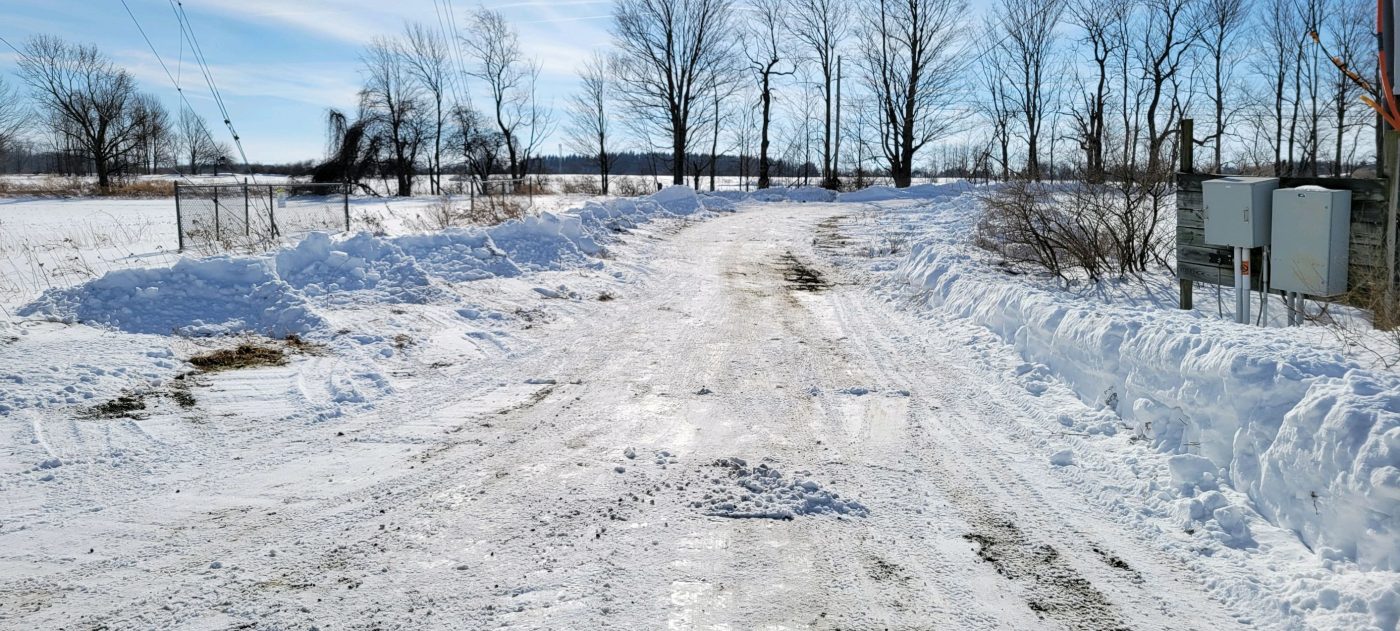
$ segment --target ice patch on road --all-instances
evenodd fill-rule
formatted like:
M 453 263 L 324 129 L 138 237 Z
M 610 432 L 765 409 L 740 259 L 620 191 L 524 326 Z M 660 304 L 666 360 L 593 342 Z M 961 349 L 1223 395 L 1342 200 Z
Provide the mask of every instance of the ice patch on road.
M 870 512 L 858 501 L 841 498 L 838 494 L 824 489 L 805 472 L 798 472 L 798 478 L 786 479 L 780 471 L 763 464 L 750 468 L 744 460 L 737 458 L 726 458 L 712 463 L 718 472 L 710 478 L 711 485 L 701 500 L 693 501 L 692 506 L 701 510 L 707 515 L 734 518 L 791 519 L 797 516 L 816 515 L 846 515 L 866 518 Z

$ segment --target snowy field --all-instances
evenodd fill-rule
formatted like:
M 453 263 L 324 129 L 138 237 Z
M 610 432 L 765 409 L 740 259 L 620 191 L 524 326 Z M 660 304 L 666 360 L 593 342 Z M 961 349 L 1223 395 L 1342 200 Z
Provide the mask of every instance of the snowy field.
M 0 446 L 0 628 L 255 628 L 1395 629 L 1400 618 L 1400 376 L 1372 367 L 1325 333 L 1235 326 L 1209 313 L 1172 311 L 1162 283 L 1069 290 L 1007 270 L 970 245 L 978 205 L 967 184 L 833 194 L 813 189 L 709 196 L 672 188 L 646 200 L 562 200 L 554 212 L 489 229 L 318 235 L 266 255 L 182 259 L 171 252 L 173 209 L 161 200 L 5 200 L 0 203 L 0 302 Z M 263 350 L 266 366 L 202 368 L 211 354 L 244 345 Z M 401 221 L 429 202 L 373 200 L 356 209 Z M 138 227 L 115 237 L 110 222 Z

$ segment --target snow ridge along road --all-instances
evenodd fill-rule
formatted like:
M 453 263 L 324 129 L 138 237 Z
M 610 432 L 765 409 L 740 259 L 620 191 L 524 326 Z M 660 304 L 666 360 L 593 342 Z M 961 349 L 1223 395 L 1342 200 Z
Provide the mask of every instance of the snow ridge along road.
M 1039 399 L 991 368 L 967 323 L 921 320 L 877 296 L 842 230 L 855 204 L 757 204 L 618 251 L 648 258 L 614 300 L 576 303 L 532 324 L 508 351 L 485 353 L 459 370 L 413 379 L 365 414 L 276 429 L 248 460 L 216 462 L 150 488 L 122 488 L 101 512 L 68 512 L 64 524 L 0 532 L 0 628 L 884 629 L 1167 629 L 1302 628 L 1246 577 L 1185 558 L 1084 493 L 1095 486 L 1057 473 L 1043 440 L 1020 439 Z M 199 508 L 164 512 L 178 486 L 196 490 Z M 256 370 L 222 387 L 263 389 Z M 276 411 L 243 411 L 276 424 Z

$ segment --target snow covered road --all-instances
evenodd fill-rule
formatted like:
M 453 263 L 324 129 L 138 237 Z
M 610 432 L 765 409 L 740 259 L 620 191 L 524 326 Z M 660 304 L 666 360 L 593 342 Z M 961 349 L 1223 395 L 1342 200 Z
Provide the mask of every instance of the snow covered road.
M 859 210 L 857 205 L 766 204 L 692 225 L 646 245 L 646 262 L 621 260 L 641 277 L 611 301 L 589 301 L 531 327 L 517 347 L 409 378 L 370 413 L 328 423 L 232 434 L 216 422 L 208 437 L 237 451 L 129 488 L 100 512 L 69 511 L 62 526 L 0 531 L 0 627 L 8 628 L 883 629 L 1230 629 L 1251 626 L 1260 612 L 1220 603 L 1208 588 L 1249 578 L 1210 576 L 1083 494 L 1094 484 L 1067 484 L 1024 421 L 1040 399 L 985 367 L 985 351 L 967 344 L 969 324 L 941 330 L 871 293 L 867 272 L 848 264 L 852 239 L 841 232 Z M 219 382 L 226 389 L 258 389 L 298 368 L 257 370 Z

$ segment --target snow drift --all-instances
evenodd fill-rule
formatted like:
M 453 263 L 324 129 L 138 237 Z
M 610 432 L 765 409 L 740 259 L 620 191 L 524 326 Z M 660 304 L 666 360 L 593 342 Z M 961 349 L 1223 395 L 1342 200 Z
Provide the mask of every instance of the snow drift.
M 1400 377 L 1364 370 L 1343 357 L 1284 340 L 1272 333 L 1176 313 L 1087 304 L 1073 298 L 1011 282 L 951 249 L 948 243 L 924 241 L 914 246 L 895 271 L 895 280 L 925 291 L 928 301 L 957 316 L 974 320 L 1010 342 L 1027 361 L 1042 363 L 1066 380 L 1082 399 L 1117 413 L 1162 452 L 1184 455 L 1171 460 L 1175 488 L 1169 491 L 1184 498 L 1212 490 L 1216 480 L 1225 480 L 1248 495 L 1261 515 L 1297 534 L 1306 545 L 1326 558 L 1349 558 L 1365 568 L 1400 570 Z M 1239 525 L 1232 515 L 1221 516 L 1219 508 L 1213 517 Z
M 279 338 L 294 334 L 304 335 L 328 326 L 316 308 L 379 303 L 421 303 L 448 298 L 446 291 L 432 285 L 434 278 L 450 282 L 465 282 L 590 265 L 613 236 L 655 219 L 697 216 L 713 210 L 733 210 L 727 201 L 699 195 L 686 187 L 671 187 L 647 198 L 610 200 L 561 214 L 545 213 L 487 228 L 459 229 L 389 239 L 361 233 L 339 241 L 323 233 L 312 234 L 293 247 L 263 256 L 185 258 L 170 267 L 120 270 L 78 286 L 50 291 L 17 312 L 22 316 L 92 324 L 135 333 L 211 336 L 250 332 Z

